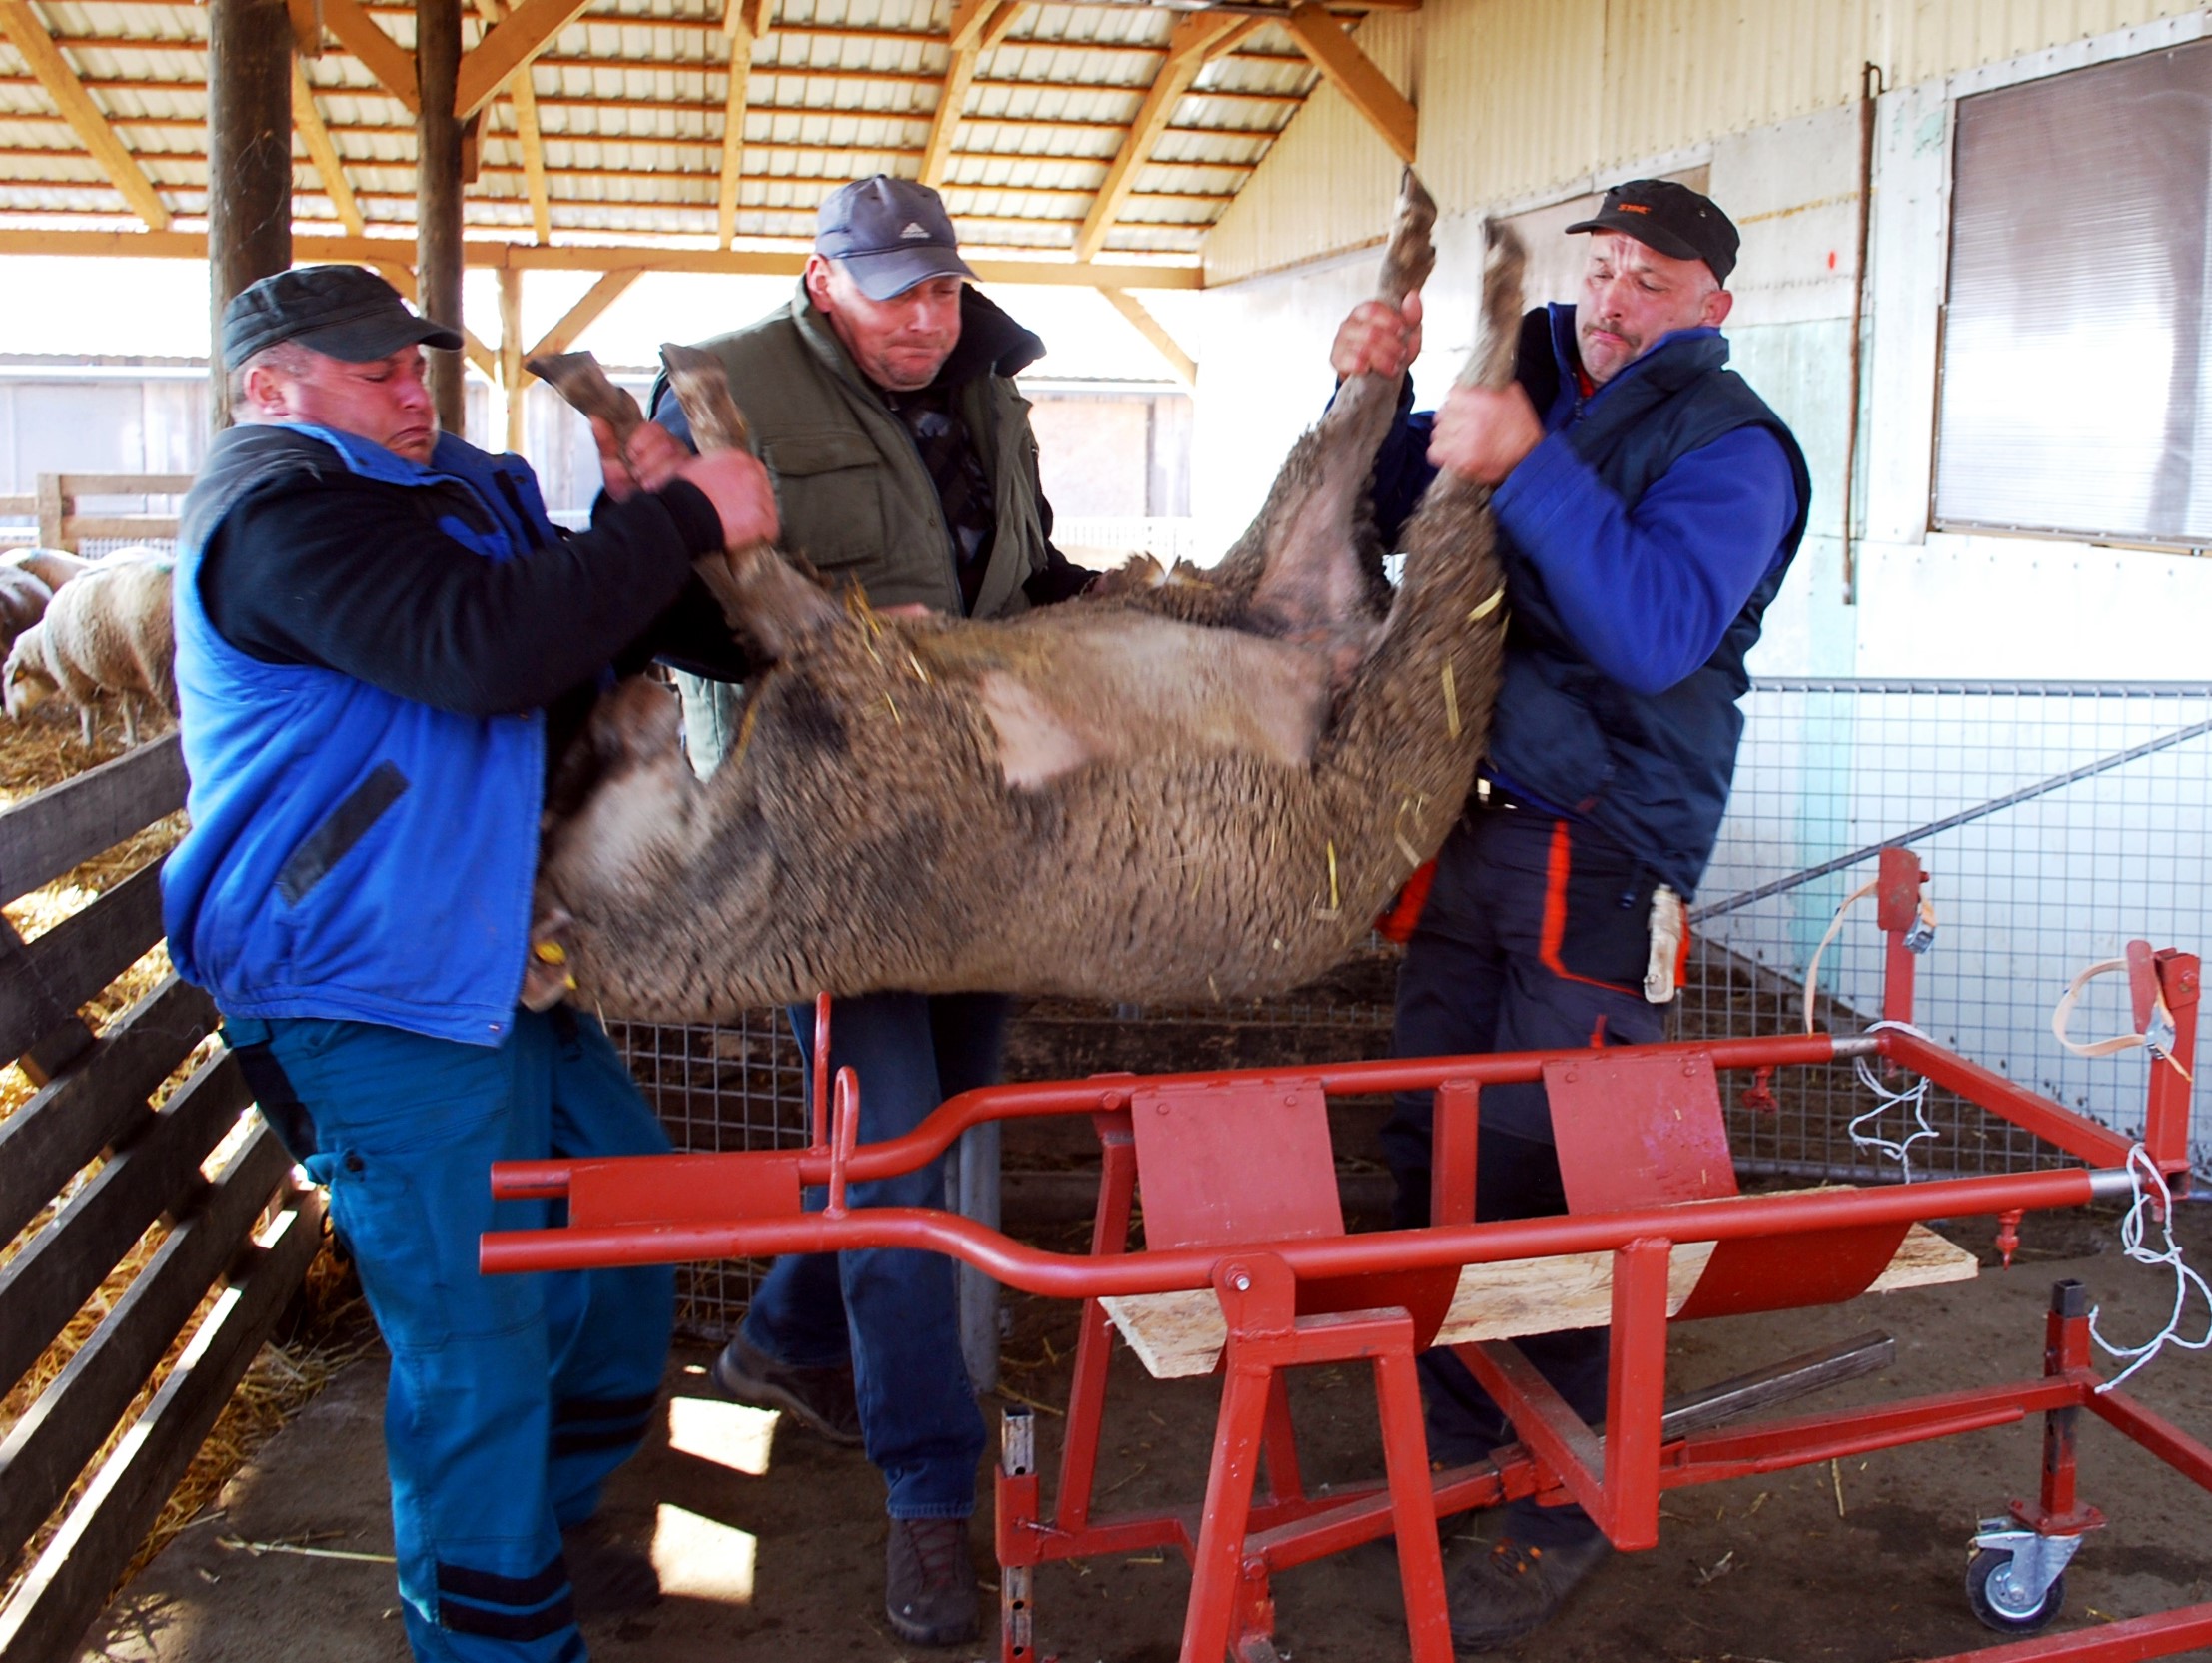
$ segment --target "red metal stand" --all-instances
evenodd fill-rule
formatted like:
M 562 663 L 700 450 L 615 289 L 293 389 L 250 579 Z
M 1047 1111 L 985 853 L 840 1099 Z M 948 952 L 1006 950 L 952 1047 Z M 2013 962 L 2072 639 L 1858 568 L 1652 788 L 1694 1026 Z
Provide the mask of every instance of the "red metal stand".
M 1621 1549 L 1655 1545 L 1662 1493 L 2045 1416 L 2041 1488 L 1976 1538 L 2029 1605 L 2101 1516 L 2078 1496 L 2075 1431 L 2085 1409 L 2202 1488 L 2212 1490 L 2212 1450 L 2120 1392 L 2098 1393 L 2079 1286 L 2059 1284 L 2040 1377 L 1853 1410 L 1670 1433 L 1663 1396 L 1668 1321 L 1852 1297 L 1880 1271 L 1913 1221 L 2063 1207 L 2130 1193 L 2127 1139 L 1913 1034 L 1889 1028 L 1876 1033 L 1340 1065 L 1319 1069 L 1005 1086 L 952 1099 L 904 1138 L 856 1148 L 852 1075 L 839 1071 L 812 1148 L 726 1155 L 504 1164 L 493 1171 L 496 1195 L 565 1197 L 565 1229 L 487 1235 L 481 1260 L 489 1272 L 896 1246 L 945 1251 L 1022 1290 L 1084 1301 L 1057 1486 L 1046 1507 L 1027 1410 L 1009 1412 L 996 1496 L 1005 1663 L 1035 1663 L 1034 1568 L 1058 1560 L 1172 1547 L 1192 1562 L 1182 1663 L 1272 1659 L 1273 1575 L 1389 1533 L 1396 1537 L 1412 1657 L 1442 1663 L 1451 1656 L 1436 1519 L 1531 1494 L 1578 1501 Z M 2080 1158 L 2087 1166 L 1878 1189 L 1738 1196 L 1719 1123 L 1719 1075 L 1829 1062 L 1874 1056 L 1920 1072 Z M 1463 1268 L 1566 1254 L 1610 1254 L 1612 1354 L 1604 1435 L 1580 1419 L 1507 1340 L 1461 1344 L 1457 1351 L 1510 1415 L 1522 1441 L 1467 1469 L 1429 1471 L 1414 1362 L 1438 1332 Z M 1223 1395 L 1200 1506 L 1098 1516 L 1095 1490 L 1113 1326 L 1104 1299 L 1209 1289 L 1221 1312 Z M 1088 1254 L 1046 1253 L 940 1210 L 843 1208 L 848 1185 L 922 1166 L 979 1121 L 1088 1113 L 1102 1143 L 1101 1187 Z M 1327 1132 L 1327 1095 L 1434 1091 L 1433 1224 L 1422 1230 L 1345 1235 Z M 1545 1219 L 1473 1223 L 1476 1129 L 1483 1086 L 1543 1080 L 1552 1100 L 1572 1213 Z M 1285 1379 L 1291 1367 L 1363 1359 L 1375 1368 L 1385 1474 L 1313 1496 L 1302 1483 Z M 2172 1184 L 2184 1178 L 2199 961 L 2143 949 L 2136 987 L 2172 1015 L 2171 1059 L 2153 1064 L 2144 1149 Z M 1986 1663 L 2163 1657 L 2212 1641 L 2212 1604 L 1967 1654 Z M 1892 945 L 1885 1009 L 1909 1018 L 1912 965 L 1900 938 L 1917 922 L 1918 862 L 1883 857 L 1883 923 Z M 1669 1266 L 1683 1249 L 1712 1243 L 1711 1256 L 1670 1316 Z M 1146 1247 L 1128 1250 L 1138 1184 L 1144 1184 Z M 802 1186 L 828 1186 L 830 1211 L 802 1212 Z

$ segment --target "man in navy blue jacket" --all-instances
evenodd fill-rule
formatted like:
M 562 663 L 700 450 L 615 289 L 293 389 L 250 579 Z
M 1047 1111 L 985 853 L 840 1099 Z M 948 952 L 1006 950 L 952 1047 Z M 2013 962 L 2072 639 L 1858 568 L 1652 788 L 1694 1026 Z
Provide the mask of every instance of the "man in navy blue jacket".
M 492 1203 L 488 1171 L 495 1159 L 660 1153 L 667 1142 L 597 1023 L 571 1009 L 521 1009 L 547 762 L 580 726 L 608 665 L 669 649 L 705 673 L 743 675 L 742 656 L 686 621 L 713 616 L 691 562 L 777 532 L 766 474 L 742 452 L 692 459 L 672 443 L 604 461 L 610 486 L 589 532 L 567 537 L 549 521 L 528 465 L 440 433 L 423 378 L 423 345 L 458 350 L 460 336 L 411 314 L 388 283 L 356 267 L 317 267 L 266 278 L 229 303 L 221 327 L 237 424 L 219 436 L 183 507 L 175 585 L 177 671 L 192 828 L 163 871 L 165 923 L 179 973 L 213 992 L 233 1051 L 265 1114 L 321 1185 L 392 1355 L 385 1430 L 407 1639 L 419 1663 L 580 1663 L 577 1605 L 610 1613 L 656 1596 L 649 1563 L 589 1528 L 603 1478 L 637 1445 L 655 1408 L 672 1314 L 672 1274 L 663 1268 L 485 1277 L 476 1268 L 481 1232 L 551 1224 L 548 1203 Z
M 1525 319 L 1512 387 L 1455 390 L 1434 416 L 1402 415 L 1378 460 L 1374 491 L 1379 530 L 1391 540 L 1439 467 L 1492 486 L 1512 616 L 1483 778 L 1442 851 L 1400 974 L 1393 1049 L 1404 1057 L 1657 1042 L 1675 983 L 1682 916 L 1717 837 L 1740 732 L 1745 657 L 1804 533 L 1810 488 L 1803 457 L 1785 425 L 1724 364 L 1737 230 L 1708 198 L 1672 182 L 1645 180 L 1608 191 L 1597 215 L 1568 229 L 1591 237 L 1579 303 L 1539 309 Z M 1500 1647 L 1542 1626 L 1610 1548 L 1583 1510 L 1521 1502 L 1506 1509 L 1502 1538 L 1486 1554 L 1456 1556 L 1448 1579 L 1454 1640 L 1461 1651 Z M 1566 1211 L 1546 1092 L 1535 1085 L 1486 1089 L 1480 1109 L 1477 1217 L 1488 1220 Z M 1448 1351 L 1422 1358 L 1432 1454 L 1452 1465 L 1477 1459 L 1514 1436 L 1496 1406 Z M 1419 351 L 1419 296 L 1400 310 L 1369 301 L 1347 318 L 1331 350 L 1338 373 L 1400 373 Z M 1605 1415 L 1607 1332 L 1598 1328 L 1526 1338 L 1521 1349 L 1586 1421 Z M 1428 1223 L 1432 1107 L 1427 1093 L 1400 1096 L 1382 1140 L 1398 1184 L 1397 1224 Z

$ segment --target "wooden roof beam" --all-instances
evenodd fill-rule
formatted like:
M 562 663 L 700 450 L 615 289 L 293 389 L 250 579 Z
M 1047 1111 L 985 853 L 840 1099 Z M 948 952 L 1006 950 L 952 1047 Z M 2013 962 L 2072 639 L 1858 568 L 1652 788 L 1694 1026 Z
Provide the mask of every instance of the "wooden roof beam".
M 956 0 L 947 38 L 949 56 L 919 174 L 920 183 L 933 189 L 940 185 L 951 154 L 953 141 L 980 58 L 980 40 L 998 0 Z
M 342 158 L 322 117 L 297 56 L 292 63 L 292 91 L 294 122 L 341 223 L 351 235 L 360 236 L 365 232 L 365 219 L 346 175 Z
M 604 313 L 644 272 L 639 267 L 606 272 L 554 325 L 540 341 L 528 350 L 525 358 L 538 358 L 568 352 L 584 331 Z
M 733 242 L 742 163 L 751 53 L 756 34 L 751 21 L 757 11 L 764 11 L 772 0 L 725 0 L 725 26 L 728 38 L 728 63 L 717 206 L 717 245 L 726 250 Z
M 0 0 L 0 29 L 125 202 L 154 232 L 167 232 L 173 219 L 157 190 L 116 134 L 56 45 L 53 37 L 27 0 Z
M 641 244 L 538 245 L 485 238 L 463 244 L 465 264 L 480 269 L 515 268 L 594 272 L 678 272 L 795 277 L 803 267 L 806 251 L 801 245 L 772 251 L 723 251 Z M 1202 288 L 1204 275 L 1198 266 L 1135 261 L 1100 263 L 1059 258 L 1000 259 L 970 258 L 982 282 L 1137 290 Z M 207 240 L 203 233 L 34 230 L 0 229 L 0 256 L 15 254 L 206 260 Z M 299 236 L 295 240 L 295 262 L 302 264 L 334 262 L 377 265 L 405 293 L 413 292 L 412 245 L 400 238 Z
M 979 39 L 980 50 L 987 52 L 995 50 L 1006 41 L 1006 37 L 1027 9 L 1027 0 L 999 0 L 985 24 Z
M 1376 130 L 1402 162 L 1411 167 L 1416 158 L 1418 119 L 1415 108 L 1320 3 L 1307 0 L 1293 7 L 1283 26 L 1330 82 Z
M 508 88 L 516 119 L 517 138 L 522 154 L 527 190 L 532 206 L 534 234 L 539 244 L 551 243 L 550 199 L 536 96 L 530 67 L 527 63 L 510 77 Z M 507 15 L 505 0 L 477 0 L 488 26 L 496 28 Z
M 1175 108 L 1203 64 L 1206 49 L 1241 25 L 1242 19 L 1228 15 L 1202 12 L 1179 14 L 1170 35 L 1166 57 L 1129 130 L 1076 237 L 1077 258 L 1088 262 L 1100 252 L 1115 218 L 1134 187 L 1137 172 L 1168 125 Z
M 1195 390 L 1197 365 L 1152 314 L 1136 297 L 1119 288 L 1101 288 L 1098 292 L 1162 355 L 1177 378 Z
M 421 111 L 414 55 L 400 47 L 356 0 L 318 0 L 323 27 L 362 63 L 391 96 L 416 115 Z
M 501 22 L 490 29 L 461 62 L 456 85 L 456 118 L 465 121 L 488 104 L 506 82 L 538 57 L 558 33 L 581 15 L 591 0 L 525 0 Z

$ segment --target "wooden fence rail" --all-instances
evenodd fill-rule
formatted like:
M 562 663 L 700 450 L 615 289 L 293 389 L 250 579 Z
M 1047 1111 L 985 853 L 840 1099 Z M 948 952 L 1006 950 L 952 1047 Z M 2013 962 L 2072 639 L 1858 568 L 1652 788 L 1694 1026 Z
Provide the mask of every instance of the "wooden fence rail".
M 0 1663 L 60 1663 L 70 1658 L 311 1263 L 321 1237 L 321 1200 L 292 1181 L 290 1160 L 257 1119 L 234 1141 L 251 1094 L 227 1054 L 205 1061 L 156 1108 L 152 1101 L 219 1020 L 207 995 L 171 976 L 96 1033 L 78 1009 L 121 976 L 162 936 L 157 860 L 27 944 L 0 923 L 0 1055 L 22 1063 L 38 1091 L 0 1126 L 0 1239 L 16 1249 L 0 1270 L 0 1394 L 21 1382 L 158 1220 L 167 1231 L 122 1294 L 0 1441 L 0 1573 L 12 1572 L 117 1429 L 140 1391 L 213 1290 L 221 1293 L 158 1391 L 96 1470 L 0 1613 Z M 28 894 L 183 806 L 185 774 L 174 734 L 0 812 L 0 902 Z M 182 489 L 179 480 L 72 476 L 85 494 Z M 204 1167 L 226 1140 L 238 1144 L 211 1180 Z
M 38 545 L 75 552 L 84 540 L 166 541 L 175 538 L 178 522 L 173 514 L 86 514 L 79 511 L 80 500 L 101 497 L 156 497 L 184 495 L 192 483 L 192 474 L 39 474 L 32 496 L 0 496 L 0 514 L 36 516 Z

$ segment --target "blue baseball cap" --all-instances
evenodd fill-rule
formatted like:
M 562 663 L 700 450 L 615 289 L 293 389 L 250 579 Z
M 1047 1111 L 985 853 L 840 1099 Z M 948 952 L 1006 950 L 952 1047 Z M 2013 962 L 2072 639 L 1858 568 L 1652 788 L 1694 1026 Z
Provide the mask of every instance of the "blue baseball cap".
M 879 174 L 841 187 L 824 199 L 819 208 L 814 252 L 847 266 L 862 292 L 875 301 L 887 301 L 934 277 L 949 276 L 972 279 L 976 276 L 958 255 L 956 235 L 938 193 L 923 184 Z

